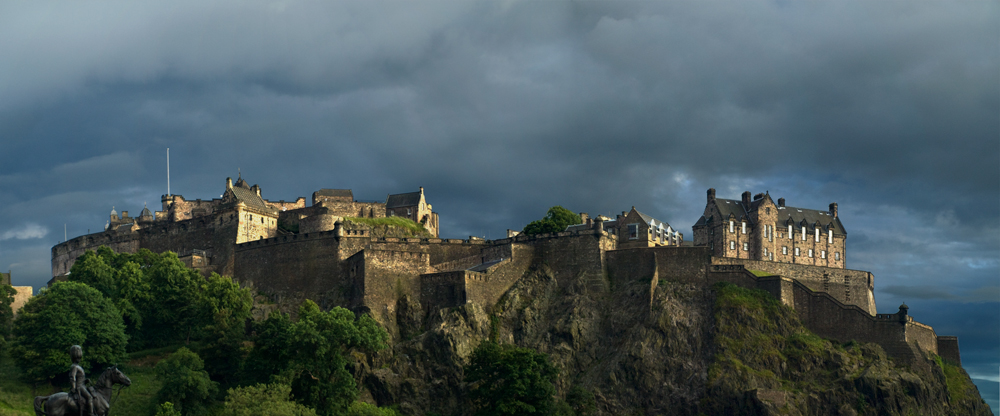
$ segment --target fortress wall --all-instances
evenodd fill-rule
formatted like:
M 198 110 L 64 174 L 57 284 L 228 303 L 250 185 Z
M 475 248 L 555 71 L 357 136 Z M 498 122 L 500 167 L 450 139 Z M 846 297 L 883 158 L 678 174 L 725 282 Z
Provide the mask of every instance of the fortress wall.
M 306 200 L 304 197 L 300 197 L 295 200 L 291 202 L 282 200 L 276 201 L 270 201 L 265 199 L 266 203 L 274 207 L 280 211 L 286 211 L 300 209 L 306 207 Z
M 208 251 L 210 262 L 215 271 L 223 275 L 233 276 L 233 244 L 239 229 L 239 222 L 235 210 L 227 210 L 208 216 L 177 222 L 155 223 L 148 227 L 139 230 L 139 248 L 144 248 L 156 253 L 170 251 L 183 254 L 195 249 Z
M 299 233 L 311 233 L 334 230 L 336 222 L 342 219 L 342 217 L 331 215 L 321 214 L 319 215 L 314 215 L 300 219 L 299 222 Z
M 235 245 L 235 276 L 243 285 L 250 285 L 264 292 L 277 297 L 297 299 L 303 297 L 322 303 L 320 298 L 330 292 L 339 297 L 340 301 L 345 302 L 342 306 L 359 306 L 361 301 L 353 299 L 355 278 L 351 276 L 363 276 L 364 270 L 350 270 L 351 261 L 342 261 L 340 255 L 340 244 L 333 232 L 315 234 L 282 236 Z
M 909 343 L 915 343 L 924 350 L 934 352 L 936 355 L 938 352 L 938 338 L 933 328 L 929 326 L 915 321 L 911 320 L 906 323 L 905 334 L 905 340 Z
M 656 261 L 652 250 L 640 248 L 627 249 L 615 250 L 606 252 L 607 275 L 611 283 L 612 287 L 633 280 L 648 281 L 652 279 L 656 273 Z
M 555 277 L 562 285 L 574 281 L 583 274 L 588 274 L 603 277 L 605 258 L 602 248 L 602 240 L 607 238 L 605 233 L 596 234 L 591 229 L 580 232 L 565 232 L 523 237 L 519 235 L 513 239 L 514 242 L 528 244 L 534 247 L 535 258 L 543 262 L 555 273 Z
M 366 249 L 360 253 L 364 258 L 363 278 L 364 296 L 363 303 L 372 313 L 375 318 L 388 327 L 392 329 L 396 313 L 397 301 L 402 297 L 408 295 L 412 298 L 421 298 L 420 275 L 429 271 L 429 255 L 418 251 L 391 251 Z
M 466 282 L 469 274 L 481 274 L 483 273 L 470 272 L 463 270 L 426 274 L 420 276 L 420 301 L 427 313 L 437 309 L 458 306 L 465 304 L 467 300 L 466 296 L 467 290 Z
M 958 338 L 954 336 L 938 336 L 937 340 L 938 348 L 938 354 L 944 359 L 961 367 L 961 360 L 959 351 Z
M 870 272 L 854 270 L 797 264 L 755 260 L 717 257 L 712 257 L 711 261 L 713 265 L 719 264 L 742 265 L 748 269 L 759 270 L 778 275 L 795 279 L 815 291 L 828 293 L 840 301 L 846 304 L 856 305 L 872 314 L 876 314 L 876 308 L 873 292 L 873 277 Z
M 374 202 L 344 201 L 330 199 L 320 202 L 319 206 L 330 209 L 334 215 L 346 217 L 381 218 L 386 216 L 386 208 L 384 203 Z
M 481 305 L 488 313 L 497 302 L 510 288 L 514 284 L 530 270 L 534 261 L 536 248 L 525 244 L 509 244 L 510 254 L 504 260 L 490 267 L 485 273 L 469 272 L 465 274 L 468 301 Z
M 690 283 L 704 283 L 706 278 L 706 264 L 710 262 L 711 253 L 707 247 L 684 247 L 668 246 L 647 249 L 654 252 L 659 278 Z
M 96 251 L 101 245 L 107 246 L 114 251 L 120 253 L 134 253 L 140 248 L 139 239 L 139 234 L 130 232 L 121 234 L 112 232 L 102 232 L 77 237 L 52 247 L 52 276 L 59 276 L 68 273 L 78 257 L 88 250 Z

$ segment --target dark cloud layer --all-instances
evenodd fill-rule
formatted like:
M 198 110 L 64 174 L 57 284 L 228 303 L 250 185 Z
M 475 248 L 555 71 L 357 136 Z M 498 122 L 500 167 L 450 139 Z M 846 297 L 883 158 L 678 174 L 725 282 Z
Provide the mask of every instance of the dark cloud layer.
M 238 168 L 271 199 L 293 199 L 323 187 L 351 187 L 358 198 L 375 200 L 424 185 L 448 236 L 499 236 L 508 228 L 518 229 L 554 204 L 594 214 L 613 214 L 634 206 L 683 230 L 698 220 L 708 186 L 732 199 L 746 189 L 788 199 L 789 205 L 822 208 L 836 200 L 849 234 L 848 267 L 874 271 L 880 311 L 890 312 L 902 301 L 942 334 L 960 334 L 966 367 L 984 381 L 998 382 L 1000 231 L 1000 18 L 997 3 L 883 2 L 800 3 L 777 1 L 719 2 L 220 2 L 33 4 L 0 4 L 0 242 L 0 268 L 12 269 L 20 284 L 42 285 L 49 275 L 49 248 L 64 238 L 103 228 L 111 207 L 137 212 L 145 202 L 155 207 L 166 190 L 165 148 L 171 147 L 171 191 L 192 198 L 215 198 Z M 962 316 L 976 316 L 978 326 L 968 326 Z

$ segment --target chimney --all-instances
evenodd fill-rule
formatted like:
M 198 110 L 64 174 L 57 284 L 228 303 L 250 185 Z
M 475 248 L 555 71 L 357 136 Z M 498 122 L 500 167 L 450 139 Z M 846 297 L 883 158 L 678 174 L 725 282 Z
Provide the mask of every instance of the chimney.
M 751 194 L 749 191 L 745 191 L 742 195 L 742 202 L 745 208 L 750 206 L 751 198 Z
M 707 191 L 707 201 L 708 203 L 712 203 L 715 201 L 716 197 L 716 190 L 713 188 L 709 188 Z
M 227 177 L 226 181 L 226 185 L 227 189 L 231 189 L 232 187 L 232 181 L 231 177 Z
M 785 207 L 785 199 L 783 198 L 779 198 L 778 201 L 778 206 L 781 207 Z
M 838 204 L 834 202 L 829 205 L 829 211 L 830 215 L 834 218 L 838 218 Z
M 755 195 L 753 199 L 754 201 L 762 199 L 764 195 L 763 193 L 759 193 Z
M 250 189 L 255 192 L 258 197 L 260 197 L 261 194 L 260 187 L 256 184 Z

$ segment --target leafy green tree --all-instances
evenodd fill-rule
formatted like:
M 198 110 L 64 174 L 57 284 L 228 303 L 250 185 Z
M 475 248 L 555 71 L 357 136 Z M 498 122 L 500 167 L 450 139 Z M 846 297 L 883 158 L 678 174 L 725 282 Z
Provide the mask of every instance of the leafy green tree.
M 177 410 L 187 415 L 200 414 L 211 400 L 217 389 L 216 383 L 211 380 L 207 372 L 203 370 L 204 364 L 199 355 L 183 347 L 155 365 L 155 373 L 163 385 L 157 394 L 157 398 L 160 403 L 171 402 Z
M 291 368 L 291 382 L 292 392 L 297 401 L 314 408 L 318 414 L 326 416 L 344 412 L 357 397 L 358 390 L 352 374 L 347 370 L 350 350 L 375 351 L 385 348 L 388 335 L 370 316 L 364 315 L 357 318 L 352 311 L 338 307 L 323 313 L 316 304 L 308 300 L 300 308 L 298 322 L 293 326 Z
M 473 387 L 469 394 L 476 409 L 476 416 L 525 415 L 547 415 L 553 406 L 555 389 L 552 383 L 558 373 L 557 369 L 550 364 L 546 355 L 527 348 L 520 348 L 506 344 L 502 345 L 491 340 L 482 342 L 474 351 L 469 364 L 465 369 L 466 379 Z
M 547 211 L 547 215 L 543 218 L 532 222 L 526 225 L 522 232 L 523 234 L 528 235 L 546 233 L 563 232 L 569 225 L 581 224 L 581 217 L 577 214 L 560 206 L 553 206 Z
M 216 379 L 226 386 L 236 383 L 238 374 L 243 365 L 247 350 L 244 346 L 246 322 L 251 318 L 252 296 L 249 289 L 242 288 L 230 278 L 213 273 L 201 283 L 201 312 L 204 319 L 212 323 L 203 329 L 204 343 L 200 353 L 204 360 L 206 370 Z
M 155 416 L 183 416 L 178 410 L 176 410 L 171 402 L 164 402 L 159 405 L 156 412 Z
M 12 286 L 4 284 L 0 284 L 0 354 L 4 351 L 6 347 L 7 339 L 10 337 L 13 320 L 13 312 L 11 305 L 13 302 L 16 291 Z
M 130 343 L 129 347 L 133 349 L 142 345 L 142 337 L 140 333 L 142 326 L 142 315 L 137 306 L 149 305 L 149 288 L 139 264 L 133 261 L 133 257 L 139 256 L 125 253 L 121 254 L 115 253 L 105 246 L 101 246 L 97 251 L 87 251 L 77 259 L 72 267 L 68 280 L 76 282 L 84 283 L 96 289 L 113 302 L 121 314 L 126 327 L 126 333 L 129 337 Z
M 266 320 L 254 324 L 253 346 L 243 367 L 242 381 L 249 384 L 266 383 L 274 376 L 290 368 L 290 362 L 292 358 L 292 350 L 293 324 L 287 314 L 278 312 L 270 314 Z
M 207 323 L 202 302 L 201 283 L 204 279 L 198 271 L 188 268 L 171 252 L 166 252 L 154 258 L 144 271 L 149 287 L 149 302 L 139 307 L 144 321 L 143 338 L 148 347 L 164 345 L 178 341 L 189 342 L 193 336 L 198 336 Z
M 126 338 L 121 316 L 115 306 L 98 291 L 85 284 L 73 282 L 58 282 L 30 299 L 14 322 L 11 355 L 22 370 L 26 379 L 35 381 L 48 380 L 66 373 L 71 363 L 67 349 L 72 345 L 82 345 L 84 352 L 84 359 L 80 365 L 88 370 L 122 361 L 125 357 Z
M 291 387 L 283 384 L 258 384 L 253 386 L 230 389 L 228 391 L 223 410 L 219 416 L 256 416 L 260 415 L 281 416 L 315 416 L 316 412 L 312 409 L 290 400 Z

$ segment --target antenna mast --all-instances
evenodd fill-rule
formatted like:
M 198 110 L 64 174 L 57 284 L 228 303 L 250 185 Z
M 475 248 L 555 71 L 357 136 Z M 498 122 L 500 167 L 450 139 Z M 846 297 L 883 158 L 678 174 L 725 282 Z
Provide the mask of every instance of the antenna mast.
M 170 196 L 170 175 L 169 154 L 169 148 L 167 148 L 167 187 L 168 187 L 167 191 L 167 196 Z

